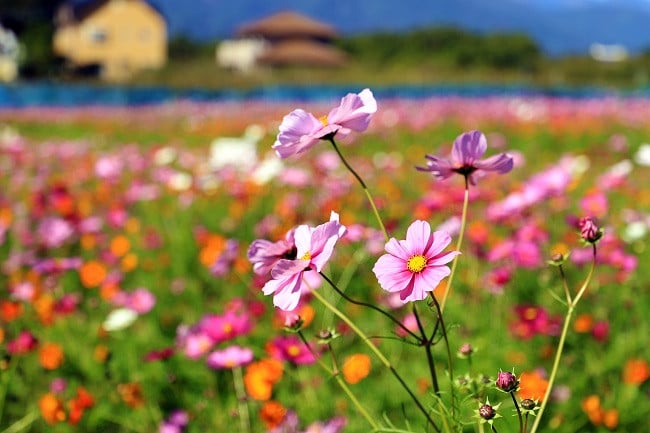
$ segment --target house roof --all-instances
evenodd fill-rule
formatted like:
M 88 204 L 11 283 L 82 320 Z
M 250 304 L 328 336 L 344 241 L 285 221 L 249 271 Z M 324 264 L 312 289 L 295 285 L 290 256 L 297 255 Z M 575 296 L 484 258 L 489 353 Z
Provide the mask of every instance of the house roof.
M 319 66 L 339 67 L 345 65 L 347 58 L 346 54 L 342 51 L 334 47 L 325 44 L 307 40 L 289 40 L 274 44 L 265 51 L 258 59 L 258 63 L 276 66 L 290 65 Z
M 289 11 L 284 11 L 259 20 L 242 25 L 237 31 L 237 36 L 260 36 L 272 39 L 295 37 L 309 37 L 327 40 L 335 38 L 339 35 L 334 27 L 297 13 Z

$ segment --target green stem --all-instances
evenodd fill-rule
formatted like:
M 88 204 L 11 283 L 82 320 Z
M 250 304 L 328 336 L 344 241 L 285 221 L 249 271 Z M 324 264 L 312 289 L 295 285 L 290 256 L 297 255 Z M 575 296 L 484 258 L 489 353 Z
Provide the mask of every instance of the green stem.
M 592 262 L 588 274 L 573 301 L 569 303 L 555 357 L 547 388 L 541 404 L 540 409 L 534 422 L 530 433 L 534 433 L 537 431 L 540 421 L 548 403 L 549 398 L 559 367 L 560 361 L 569 327 L 572 315 L 577 304 L 586 290 L 592 278 L 596 262 L 596 244 L 592 244 L 593 250 Z
M 2 433 L 18 433 L 24 430 L 28 427 L 37 419 L 39 415 L 37 411 L 32 411 L 16 422 L 10 426 L 5 429 Z
M 520 409 L 519 405 L 516 399 L 514 391 L 509 393 L 511 396 L 518 415 L 519 421 L 519 431 L 520 433 L 524 433 L 524 431 L 522 413 Z
M 242 370 L 240 366 L 238 366 L 232 369 L 233 375 L 233 379 L 235 390 L 236 395 L 238 402 L 239 407 L 238 414 L 239 412 L 240 423 L 242 431 L 247 433 L 251 431 L 250 420 L 248 410 L 248 405 L 247 405 L 243 379 Z
M 431 341 L 427 338 L 425 329 L 420 320 L 415 303 L 413 303 L 413 313 L 415 317 L 417 325 L 422 335 L 423 343 L 426 351 L 427 361 L 430 372 L 434 392 L 437 396 L 440 393 L 435 366 L 435 362 L 431 350 L 432 346 Z
M 2 380 L 0 392 L 0 420 L 1 422 L 4 412 L 4 407 L 9 386 L 11 380 L 17 368 L 19 357 L 13 357 L 8 361 L 10 364 L 8 369 L 2 375 Z
M 435 297 L 431 291 L 431 297 L 436 308 L 438 316 L 438 320 L 445 343 L 447 355 L 448 367 L 449 374 L 450 380 L 450 392 L 452 403 L 452 416 L 454 415 L 456 406 L 455 401 L 455 395 L 453 383 L 453 365 L 451 351 L 445 324 L 444 323 L 441 306 L 440 305 Z
M 465 175 L 465 188 L 461 219 L 461 225 L 455 250 L 460 251 L 463 240 L 467 217 L 469 198 L 469 186 L 468 177 Z M 453 260 L 450 274 L 448 278 L 445 292 L 441 304 L 441 311 L 445 311 L 444 310 L 448 296 L 452 289 L 452 284 L 458 261 L 458 255 L 456 255 Z
M 525 414 L 524 429 L 523 428 L 524 433 L 528 432 L 527 431 L 527 429 L 528 423 L 529 414 L 528 412 Z
M 324 274 L 321 271 L 320 274 L 337 293 L 342 297 L 349 302 L 353 304 L 362 306 L 373 309 L 388 318 L 392 321 L 402 329 L 413 337 L 418 341 L 422 339 L 417 335 L 410 330 L 400 321 L 389 313 L 382 309 L 372 304 L 367 303 L 360 301 L 355 300 L 351 298 L 338 288 L 336 284 Z
M 442 433 L 440 429 L 435 423 L 428 412 L 421 403 L 389 361 L 385 356 L 367 336 L 356 325 L 350 318 L 330 303 L 316 290 L 312 291 L 312 295 L 320 301 L 325 307 L 329 309 L 349 326 L 363 341 L 377 357 L 386 368 L 389 369 L 414 402 L 418 408 L 423 414 L 427 420 L 438 433 Z
M 376 206 L 373 198 L 365 183 L 355 170 L 351 167 L 341 152 L 336 143 L 333 135 L 326 137 L 330 142 L 337 153 L 342 162 L 345 166 L 357 180 L 363 189 L 370 204 L 374 214 L 382 231 L 384 235 L 386 240 L 388 240 L 389 236 L 381 217 Z

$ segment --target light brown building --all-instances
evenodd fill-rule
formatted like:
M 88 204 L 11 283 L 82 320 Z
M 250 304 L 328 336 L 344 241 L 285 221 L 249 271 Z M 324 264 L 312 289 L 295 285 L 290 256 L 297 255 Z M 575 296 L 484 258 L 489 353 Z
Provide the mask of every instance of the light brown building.
M 293 65 L 339 67 L 346 64 L 346 54 L 341 50 L 333 46 L 332 41 L 338 37 L 338 32 L 331 26 L 300 14 L 288 11 L 278 13 L 263 19 L 245 24 L 238 29 L 237 38 L 257 38 L 265 41 L 267 46 L 257 59 L 257 63 L 275 66 Z
M 57 12 L 55 20 L 56 27 L 53 40 L 54 53 L 66 59 L 70 67 L 79 68 L 97 66 L 101 77 L 110 81 L 120 81 L 126 79 L 138 70 L 161 68 L 167 62 L 167 24 L 161 13 L 144 0 L 92 0 L 79 5 L 64 3 Z

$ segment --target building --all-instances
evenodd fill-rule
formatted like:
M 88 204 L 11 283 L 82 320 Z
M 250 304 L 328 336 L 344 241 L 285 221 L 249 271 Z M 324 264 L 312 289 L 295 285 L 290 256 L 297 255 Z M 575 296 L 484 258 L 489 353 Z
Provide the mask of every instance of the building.
M 145 69 L 154 69 L 162 67 L 167 62 L 167 24 L 161 13 L 145 0 L 92 0 L 79 3 L 66 2 L 56 12 L 53 50 L 57 55 L 64 58 L 69 66 L 74 69 L 96 68 L 101 77 L 109 81 L 121 81 L 127 79 L 135 72 Z
M 246 59 L 249 64 L 252 53 L 251 46 L 255 46 L 254 65 L 285 66 L 340 67 L 346 64 L 346 54 L 341 50 L 333 46 L 332 42 L 338 37 L 337 31 L 331 26 L 300 14 L 286 11 L 278 13 L 260 20 L 244 24 L 236 32 L 236 39 L 232 41 L 224 41 L 217 49 L 217 60 L 221 66 L 232 67 L 220 61 L 220 51 L 228 50 L 232 53 L 233 44 L 240 43 L 243 49 L 226 57 Z M 238 67 L 234 69 L 244 69 Z
M 0 25 L 0 82 L 9 82 L 15 80 L 18 75 L 18 62 L 20 54 L 20 49 L 17 37 L 14 32 Z

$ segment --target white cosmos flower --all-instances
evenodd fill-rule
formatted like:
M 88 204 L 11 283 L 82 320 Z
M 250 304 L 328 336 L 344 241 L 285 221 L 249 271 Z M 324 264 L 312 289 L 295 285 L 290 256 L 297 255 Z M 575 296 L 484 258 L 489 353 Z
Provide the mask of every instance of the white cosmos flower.
M 103 329 L 108 332 L 118 331 L 127 328 L 134 323 L 138 316 L 138 315 L 134 310 L 127 308 L 120 308 L 115 310 L 111 311 L 105 320 L 102 324 Z

